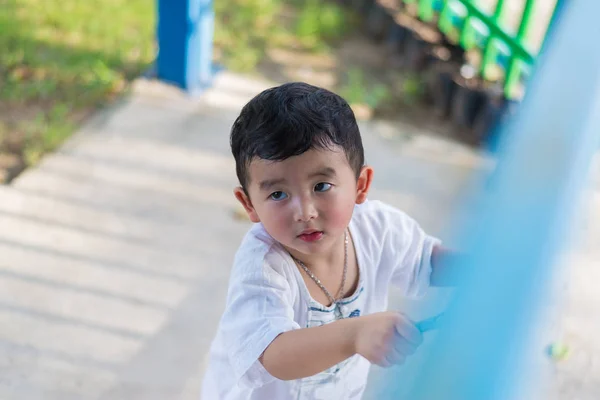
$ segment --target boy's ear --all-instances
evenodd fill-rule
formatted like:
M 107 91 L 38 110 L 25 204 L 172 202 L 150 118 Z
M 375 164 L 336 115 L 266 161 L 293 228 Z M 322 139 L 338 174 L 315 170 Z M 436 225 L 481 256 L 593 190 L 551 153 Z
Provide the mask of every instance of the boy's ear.
M 372 182 L 373 176 L 374 171 L 372 167 L 368 166 L 363 166 L 360 173 L 358 178 L 357 183 L 356 204 L 360 204 L 364 203 L 367 199 L 368 194 Z
M 236 187 L 234 190 L 234 194 L 236 198 L 241 204 L 244 208 L 250 220 L 254 223 L 261 222 L 248 196 L 242 187 Z

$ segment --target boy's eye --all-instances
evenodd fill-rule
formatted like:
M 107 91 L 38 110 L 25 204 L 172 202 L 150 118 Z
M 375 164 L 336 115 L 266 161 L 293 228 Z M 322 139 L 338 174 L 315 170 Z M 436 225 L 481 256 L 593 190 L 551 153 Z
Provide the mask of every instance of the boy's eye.
M 332 186 L 331 184 L 322 182 L 317 184 L 314 189 L 317 192 L 324 192 L 329 190 Z
M 270 198 L 276 201 L 279 201 L 284 199 L 287 198 L 287 194 L 278 190 L 270 195 Z

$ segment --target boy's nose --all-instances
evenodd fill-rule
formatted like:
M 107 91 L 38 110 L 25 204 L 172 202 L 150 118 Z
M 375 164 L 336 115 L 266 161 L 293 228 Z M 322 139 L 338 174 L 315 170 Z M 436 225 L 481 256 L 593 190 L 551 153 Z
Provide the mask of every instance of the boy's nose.
M 295 208 L 295 220 L 299 222 L 306 222 L 311 220 L 317 217 L 317 211 L 312 201 L 308 200 L 299 200 Z

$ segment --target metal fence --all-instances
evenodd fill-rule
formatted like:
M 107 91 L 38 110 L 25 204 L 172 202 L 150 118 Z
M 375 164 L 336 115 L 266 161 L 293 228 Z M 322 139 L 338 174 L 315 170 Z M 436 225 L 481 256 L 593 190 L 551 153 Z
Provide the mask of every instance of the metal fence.
M 486 140 L 499 120 L 521 97 L 552 16 L 557 0 L 337 0 L 365 15 L 367 29 L 379 39 L 386 39 L 404 67 L 426 71 L 433 77 L 427 84 L 426 92 L 438 116 L 448 117 L 476 140 Z M 215 67 L 212 63 L 213 0 L 158 0 L 159 15 L 157 33 L 159 52 L 156 64 L 156 73 L 159 79 L 172 83 L 192 93 L 200 92 L 210 85 Z
M 449 42 L 459 45 L 466 50 L 480 53 L 475 64 L 481 78 L 488 81 L 503 81 L 506 97 L 517 98 L 522 94 L 524 82 L 529 75 L 537 52 L 543 39 L 553 11 L 556 4 L 556 0 L 521 0 L 517 1 L 503 0 L 488 1 L 466 0 L 402 0 L 406 10 L 425 22 L 436 24 Z
M 452 122 L 466 139 L 481 143 L 493 140 L 498 122 L 515 110 L 525 91 L 526 83 L 533 69 L 537 54 L 543 42 L 556 8 L 557 0 L 342 0 L 365 16 L 365 23 L 368 34 L 376 40 L 385 40 L 400 68 L 420 72 L 425 79 L 425 98 L 432 105 L 434 114 Z

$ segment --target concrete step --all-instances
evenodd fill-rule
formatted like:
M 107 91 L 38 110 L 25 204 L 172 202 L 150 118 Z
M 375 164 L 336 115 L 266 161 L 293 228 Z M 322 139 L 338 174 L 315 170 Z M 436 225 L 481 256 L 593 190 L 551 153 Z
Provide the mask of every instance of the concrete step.
M 236 205 L 231 189 L 237 184 L 228 142 L 229 130 L 242 105 L 269 84 L 224 73 L 203 97 L 191 99 L 174 89 L 148 81 L 139 81 L 132 96 L 97 114 L 66 145 L 15 180 L 12 186 L 0 186 L 0 399 L 39 400 L 108 400 L 197 399 L 206 353 L 224 306 L 228 276 L 234 253 L 249 224 L 231 217 Z M 413 215 L 429 232 L 444 235 L 444 226 L 465 197 L 471 173 L 486 164 L 485 158 L 464 147 L 402 124 L 376 121 L 360 123 L 368 162 L 376 168 L 372 198 L 383 199 Z M 573 272 L 573 307 L 567 324 L 581 337 L 572 344 L 578 350 L 599 354 L 592 324 L 600 299 L 593 290 L 600 230 L 600 197 L 593 193 L 587 229 L 577 251 L 581 261 Z M 563 365 L 561 388 L 582 384 L 589 393 L 598 380 L 577 378 L 583 367 L 577 363 Z
M 61 149 L 18 178 L 12 186 L 0 186 L 0 325 L 0 370 L 0 399 L 197 399 L 204 359 L 223 307 L 230 265 L 239 241 L 249 225 L 232 218 L 234 171 L 225 140 L 230 124 L 229 118 L 199 114 L 204 110 L 176 111 L 135 98 L 98 116 Z

